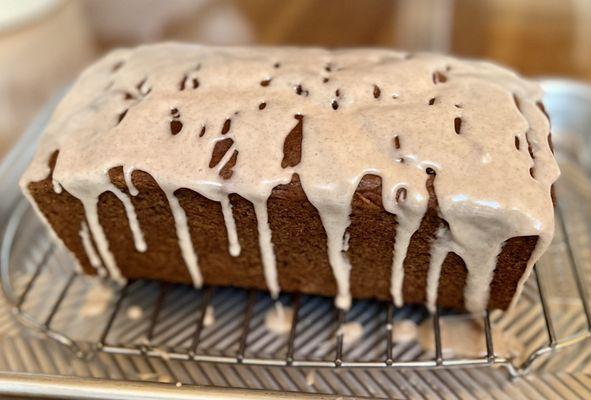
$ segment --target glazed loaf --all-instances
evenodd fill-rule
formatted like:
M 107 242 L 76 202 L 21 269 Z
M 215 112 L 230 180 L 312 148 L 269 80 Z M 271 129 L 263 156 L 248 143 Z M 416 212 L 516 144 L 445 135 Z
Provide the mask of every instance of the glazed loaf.
M 396 304 L 421 303 L 477 312 L 486 309 L 506 309 L 518 294 L 531 269 L 552 240 L 554 226 L 551 188 L 560 173 L 551 150 L 549 121 L 540 102 L 542 94 L 539 86 L 495 65 L 430 54 L 409 54 L 377 49 L 338 50 L 283 48 L 217 48 L 177 44 L 162 44 L 112 52 L 83 73 L 56 110 L 42 138 L 36 155 L 20 184 L 41 215 L 87 273 L 107 275 L 118 281 L 143 278 L 174 282 L 268 289 L 274 297 L 281 291 L 335 296 L 337 307 L 349 308 L 352 297 L 391 300 Z

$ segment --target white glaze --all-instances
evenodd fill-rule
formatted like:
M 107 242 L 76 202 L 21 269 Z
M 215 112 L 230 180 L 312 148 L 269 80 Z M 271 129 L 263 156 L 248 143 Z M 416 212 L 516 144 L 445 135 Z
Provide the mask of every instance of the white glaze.
M 288 183 L 296 172 L 308 199 L 317 208 L 328 237 L 328 254 L 338 287 L 337 306 L 347 309 L 350 304 L 347 230 L 352 197 L 362 176 L 374 173 L 382 178 L 382 202 L 385 209 L 398 217 L 390 289 L 397 305 L 402 305 L 403 264 L 409 242 L 427 209 L 426 168 L 436 170 L 435 188 L 441 217 L 449 224 L 447 247 L 464 259 L 468 273 L 464 302 L 471 312 L 485 308 L 497 255 L 508 238 L 529 235 L 541 236 L 518 290 L 551 240 L 554 226 L 550 187 L 560 174 L 548 144 L 549 122 L 535 104 L 542 97 L 541 89 L 511 72 L 491 64 L 429 54 L 416 54 L 408 60 L 405 54 L 387 50 L 365 49 L 330 51 L 319 49 L 270 48 L 214 48 L 190 45 L 163 44 L 113 52 L 85 71 L 54 113 L 33 162 L 21 180 L 22 187 L 49 176 L 48 159 L 55 149 L 60 151 L 53 175 L 54 187 L 62 187 L 83 202 L 90 230 L 100 255 L 113 278 L 121 278 L 95 211 L 99 194 L 113 190 L 106 171 L 121 165 L 130 194 L 138 194 L 131 182 L 131 170 L 147 171 L 166 192 L 173 214 L 183 258 L 196 286 L 201 285 L 197 251 L 193 247 L 185 214 L 173 192 L 186 187 L 222 204 L 231 255 L 239 255 L 239 243 L 227 195 L 234 192 L 253 203 L 256 212 L 262 262 L 268 288 L 276 298 L 279 288 L 266 204 L 274 186 Z M 284 138 L 293 127 L 296 113 L 304 116 L 301 162 L 293 167 L 281 168 Z M 215 142 L 228 138 L 234 142 L 216 168 L 208 168 Z M 137 248 L 141 248 L 140 228 L 132 215 L 129 198 L 118 196 L 124 203 Z M 218 176 L 235 149 L 239 154 L 230 180 Z M 439 262 L 432 262 L 428 291 L 431 303 L 435 297 Z M 199 88 L 178 89 L 184 76 L 199 78 Z M 172 136 L 169 123 L 176 118 L 184 124 L 178 134 Z M 404 201 L 396 202 L 396 191 L 401 188 L 408 190 Z M 221 131 L 225 121 L 231 119 L 231 130 L 222 136 Z M 454 132 L 454 118 L 461 118 L 461 134 Z M 435 73 L 444 73 L 448 80 L 434 83 Z M 380 98 L 373 98 L 374 84 L 380 86 Z M 399 149 L 392 145 L 395 134 L 401 139 Z M 305 93 L 297 96 L 295 89 L 300 83 Z M 533 161 L 527 150 L 528 140 L 534 152 Z M 515 136 L 521 140 L 520 150 L 515 149 Z M 519 98 L 521 112 L 516 106 L 512 96 Z M 123 65 L 114 73 L 113 66 L 121 61 Z M 272 77 L 268 87 L 259 83 Z M 172 108 L 178 109 L 178 117 L 171 116 Z M 124 99 L 125 92 L 133 94 L 133 99 Z M 263 101 L 267 104 L 263 111 L 257 107 Z M 125 119 L 116 123 L 126 109 Z M 198 135 L 204 125 L 206 135 Z M 533 166 L 535 179 L 529 175 Z
M 277 299 L 279 292 L 279 285 L 278 281 L 275 256 L 274 257 L 273 244 L 271 238 L 272 234 L 269 225 L 267 207 L 266 203 L 256 202 L 254 206 L 257 222 L 260 248 L 264 274 L 267 286 L 272 298 Z
M 193 285 L 197 288 L 201 287 L 202 283 L 202 277 L 199 269 L 197 255 L 194 249 L 189 230 L 188 223 L 185 211 L 181 206 L 175 194 L 171 191 L 165 190 L 165 193 L 168 200 L 175 223 L 176 231 L 182 256 L 186 264 L 188 270 L 193 282 Z
M 346 231 L 343 240 L 343 251 L 347 252 L 349 249 L 350 234 L 347 232 Z
M 449 315 L 440 317 L 441 341 L 441 349 L 444 357 L 481 357 L 487 354 L 485 330 L 481 319 L 476 319 L 463 315 Z M 508 358 L 515 358 L 523 355 L 524 350 L 523 345 L 515 336 L 508 332 L 504 331 L 499 326 L 493 326 L 491 332 L 494 345 L 494 350 L 497 355 Z M 416 338 L 423 351 L 431 355 L 435 355 L 435 346 L 433 320 L 427 317 L 418 327 L 418 334 Z
M 342 336 L 344 344 L 351 344 L 355 342 L 360 339 L 363 335 L 364 330 L 362 325 L 356 321 L 352 321 L 345 323 L 340 326 L 336 333 L 337 336 Z
M 402 214 L 397 214 L 400 215 L 395 237 L 395 241 L 393 253 L 393 259 L 391 281 L 391 293 L 394 303 L 397 307 L 401 307 L 404 303 L 402 292 L 404 273 L 403 263 L 405 259 L 412 235 L 419 227 L 421 218 L 416 215 L 411 219 L 407 218 Z
M 52 180 L 52 184 L 54 192 L 58 194 L 62 193 L 63 189 L 61 185 L 56 180 Z
M 114 293 L 113 288 L 99 281 L 98 283 L 94 282 L 87 291 L 79 311 L 79 315 L 86 317 L 94 317 L 103 316 L 112 302 L 114 297 Z
M 125 182 L 130 195 L 134 196 L 138 196 L 139 192 L 132 182 L 132 174 L 134 169 L 130 167 L 127 166 L 123 168 L 123 173 Z
M 427 279 L 427 291 L 426 295 L 427 299 L 427 308 L 434 313 L 436 306 L 438 286 L 442 265 L 449 251 L 449 233 L 446 227 L 440 227 L 436 234 L 436 237 L 432 244 L 430 261 Z
M 106 276 L 106 272 L 103 267 L 100 259 L 94 248 L 92 242 L 87 224 L 83 220 L 79 234 L 86 254 L 92 267 L 96 269 L 99 276 Z
M 328 258 L 337 284 L 338 292 L 335 298 L 335 303 L 337 307 L 344 309 L 349 309 L 351 304 L 350 285 L 350 276 L 351 266 L 346 254 L 345 237 L 346 230 L 350 222 L 349 216 L 351 208 L 350 204 L 353 195 L 351 192 L 351 196 L 347 196 L 349 206 L 337 208 L 327 207 L 322 207 L 320 202 L 311 201 L 313 205 L 317 208 L 327 235 Z
M 237 230 L 234 218 L 232 212 L 232 206 L 228 196 L 224 196 L 221 200 L 222 211 L 225 223 L 229 245 L 229 252 L 232 256 L 236 257 L 240 255 L 241 251 L 241 247 L 239 243 L 238 238 Z
M 205 314 L 203 320 L 203 326 L 206 327 L 212 326 L 215 322 L 216 321 L 215 316 L 215 310 L 213 305 L 208 305 L 205 310 Z
M 393 342 L 398 343 L 406 343 L 414 341 L 417 339 L 418 332 L 418 328 L 416 324 L 413 320 L 407 319 L 403 319 L 395 322 L 393 327 L 391 329 L 392 332 L 391 335 Z
M 136 321 L 141 319 L 144 313 L 143 309 L 138 305 L 132 305 L 127 308 L 126 313 L 127 318 L 131 320 Z
M 108 242 L 103 229 L 99 222 L 97 207 L 98 198 L 92 199 L 81 199 L 84 208 L 85 214 L 91 234 L 96 244 L 98 252 L 105 265 L 110 277 L 115 281 L 121 284 L 125 283 L 125 279 L 121 274 L 117 266 L 114 258 L 108 247 Z
M 112 192 L 123 204 L 126 211 L 127 219 L 128 220 L 134 242 L 134 245 L 137 251 L 141 252 L 145 252 L 147 248 L 143 233 L 140 227 L 134 207 L 129 197 L 115 186 L 111 184 L 108 190 Z
M 306 374 L 305 378 L 307 386 L 313 386 L 315 383 L 316 374 L 316 370 L 314 369 L 310 369 Z
M 290 331 L 293 317 L 293 309 L 290 307 L 286 307 L 279 301 L 275 301 L 275 305 L 266 312 L 264 321 L 266 329 L 271 332 L 277 334 L 284 334 Z

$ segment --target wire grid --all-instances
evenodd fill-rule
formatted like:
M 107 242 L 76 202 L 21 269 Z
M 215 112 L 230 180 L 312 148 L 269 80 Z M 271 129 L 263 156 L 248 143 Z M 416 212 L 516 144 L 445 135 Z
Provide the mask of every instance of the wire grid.
M 285 351 L 275 353 L 267 358 L 260 349 L 249 352 L 253 337 L 261 337 L 264 325 L 260 303 L 273 305 L 268 295 L 254 290 L 222 289 L 207 287 L 197 291 L 181 285 L 135 281 L 116 289 L 109 313 L 104 313 L 102 321 L 77 326 L 91 326 L 92 333 L 84 333 L 85 340 L 78 340 L 56 326 L 56 318 L 65 308 L 77 283 L 84 280 L 114 288 L 112 284 L 99 278 L 85 276 L 76 272 L 71 261 L 60 257 L 60 249 L 47 238 L 47 232 L 37 223 L 38 243 L 23 243 L 19 236 L 30 208 L 23 202 L 17 207 L 6 229 L 0 256 L 3 291 L 18 320 L 66 346 L 81 358 L 91 357 L 100 352 L 119 355 L 154 357 L 169 360 L 260 366 L 324 368 L 430 368 L 504 366 L 512 377 L 526 374 L 534 362 L 541 357 L 583 341 L 591 336 L 591 312 L 582 273 L 575 257 L 560 205 L 556 207 L 558 226 L 562 235 L 586 322 L 586 328 L 564 338 L 558 338 L 546 290 L 538 266 L 534 268 L 535 288 L 541 305 L 547 336 L 546 343 L 518 360 L 495 353 L 490 312 L 485 312 L 481 315 L 487 354 L 480 357 L 446 357 L 442 348 L 441 315 L 446 312 L 437 308 L 432 318 L 434 356 L 427 359 L 415 357 L 399 357 L 392 336 L 392 329 L 396 315 L 404 314 L 417 320 L 424 319 L 427 313 L 422 307 L 406 307 L 399 309 L 388 303 L 373 302 L 364 310 L 371 309 L 371 324 L 378 337 L 367 349 L 366 354 L 382 354 L 376 348 L 385 348 L 384 357 L 367 359 L 358 352 L 353 358 L 345 357 L 345 344 L 341 329 L 348 319 L 348 313 L 333 307 L 330 300 L 313 296 L 283 295 L 282 301 L 292 307 L 293 315 L 289 332 L 285 340 Z M 122 317 L 124 304 L 141 288 L 149 288 L 150 295 L 141 297 L 147 313 L 141 324 L 135 322 L 124 329 L 115 329 L 116 321 Z M 184 330 L 174 329 L 175 323 L 162 327 L 162 317 L 167 299 L 178 297 L 180 292 L 189 292 L 198 299 L 198 308 L 186 304 L 175 311 L 185 313 L 175 321 L 184 320 Z M 12 255 L 17 246 L 41 248 L 41 243 L 47 244 L 38 258 L 29 257 L 23 265 L 12 266 Z M 42 289 L 51 294 L 42 296 L 45 315 L 34 314 L 27 309 L 28 300 L 35 289 Z M 214 307 L 221 313 L 219 326 L 212 330 L 205 325 L 206 310 L 216 299 L 217 291 L 223 292 Z M 59 284 L 53 279 L 43 281 L 40 276 L 55 263 L 62 271 L 58 274 L 65 283 Z M 318 337 L 324 337 L 325 352 L 313 347 L 303 352 L 297 350 Z M 313 319 L 308 309 L 321 309 L 322 314 L 334 314 L 334 323 L 327 324 L 325 319 Z M 314 329 L 304 329 L 308 337 L 300 337 L 302 324 L 318 324 Z M 177 340 L 175 345 L 162 345 L 160 338 L 164 332 L 168 337 L 168 342 Z M 222 310 L 230 310 L 226 319 Z M 212 352 L 212 348 L 222 348 L 222 351 Z

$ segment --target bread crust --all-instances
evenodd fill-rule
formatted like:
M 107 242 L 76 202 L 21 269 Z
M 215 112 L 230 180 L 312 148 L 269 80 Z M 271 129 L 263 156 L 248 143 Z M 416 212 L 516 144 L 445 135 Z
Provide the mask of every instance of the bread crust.
M 136 250 L 124 207 L 120 200 L 111 192 L 102 193 L 98 200 L 98 217 L 108 239 L 109 247 L 123 276 L 129 279 L 150 279 L 189 285 L 192 281 L 182 257 L 169 204 L 164 193 L 148 173 L 137 170 L 132 173 L 132 181 L 139 194 L 130 196 L 147 244 L 147 251 L 142 253 Z M 281 291 L 333 296 L 337 293 L 336 283 L 328 261 L 326 235 L 318 213 L 306 197 L 298 176 L 294 175 L 290 183 L 275 187 L 268 201 L 269 219 Z M 210 200 L 194 191 L 182 188 L 174 192 L 186 213 L 193 244 L 199 256 L 199 265 L 205 284 L 266 290 L 258 241 L 257 221 L 252 203 L 236 194 L 229 195 L 242 252 L 236 257 L 230 256 L 226 229 L 220 203 Z M 391 300 L 390 281 L 396 226 L 396 216 L 387 212 L 382 205 L 381 179 L 374 175 L 366 175 L 359 184 L 352 201 L 351 223 L 348 229 L 349 243 L 347 254 L 351 263 L 351 293 L 354 298 Z M 75 256 L 86 273 L 97 274 L 86 254 L 79 233 L 81 224 L 85 221 L 84 209 L 80 201 L 65 190 L 60 193 L 54 193 L 51 174 L 43 180 L 29 183 L 28 190 L 48 222 L 67 247 Z M 403 295 L 405 303 L 426 303 L 426 283 L 432 243 L 438 229 L 447 224 L 439 215 L 435 189 L 437 177 L 433 175 L 426 181 L 430 198 L 427 211 L 418 230 L 412 236 L 404 266 Z M 538 236 L 523 236 L 507 239 L 499 256 L 490 289 L 489 309 L 507 309 L 538 240 Z M 443 263 L 438 289 L 437 304 L 445 308 L 464 310 L 463 292 L 467 273 L 463 259 L 450 252 Z M 111 182 L 129 196 L 121 166 L 108 171 Z M 52 172 L 58 155 L 58 151 L 51 156 L 50 167 Z

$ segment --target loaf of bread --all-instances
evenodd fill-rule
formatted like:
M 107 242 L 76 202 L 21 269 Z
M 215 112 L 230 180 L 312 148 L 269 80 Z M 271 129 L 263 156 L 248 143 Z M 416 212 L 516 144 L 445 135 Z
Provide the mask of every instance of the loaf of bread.
M 57 108 L 41 140 L 35 158 L 21 180 L 23 191 L 87 274 L 109 275 L 113 280 L 152 279 L 172 282 L 267 289 L 275 297 L 282 291 L 335 296 L 337 307 L 348 309 L 352 298 L 374 298 L 393 301 L 397 306 L 414 302 L 476 312 L 486 309 L 506 309 L 517 296 L 532 267 L 548 246 L 554 232 L 552 185 L 560 174 L 551 150 L 549 122 L 542 105 L 539 86 L 493 64 L 430 54 L 410 54 L 378 49 L 337 50 L 286 48 L 217 48 L 178 44 L 162 44 L 114 51 L 85 71 Z

